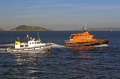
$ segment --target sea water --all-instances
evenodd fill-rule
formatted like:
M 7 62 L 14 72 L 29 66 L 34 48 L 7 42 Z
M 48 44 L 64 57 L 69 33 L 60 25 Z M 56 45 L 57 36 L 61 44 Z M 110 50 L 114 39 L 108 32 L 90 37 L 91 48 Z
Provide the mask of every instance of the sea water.
M 20 41 L 27 41 L 23 39 L 27 34 L 31 37 L 33 38 L 37 38 L 38 36 L 37 31 L 0 31 L 0 79 L 5 79 L 9 78 L 14 79 L 16 78 L 17 79 L 21 78 L 26 79 L 119 79 L 120 77 L 120 32 L 118 31 L 91 31 L 91 34 L 95 34 L 93 35 L 97 38 L 108 38 L 109 40 L 108 47 L 104 47 L 88 48 L 81 47 L 77 49 L 76 49 L 65 47 L 64 43 L 64 39 L 65 40 L 69 39 L 70 34 L 77 33 L 81 31 L 43 31 L 39 32 L 40 38 L 42 41 L 48 43 L 46 42 L 52 43 L 52 47 L 50 51 L 49 52 L 39 53 L 35 53 L 38 51 L 34 51 L 30 53 L 19 53 L 15 54 L 11 53 L 5 53 L 4 51 L 8 46 L 13 45 L 14 41 L 18 39 L 18 37 Z

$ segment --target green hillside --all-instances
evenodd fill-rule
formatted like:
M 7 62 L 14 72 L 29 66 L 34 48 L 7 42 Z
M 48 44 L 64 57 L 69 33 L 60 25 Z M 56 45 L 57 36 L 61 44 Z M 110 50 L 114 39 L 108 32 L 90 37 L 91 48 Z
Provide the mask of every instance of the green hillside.
M 51 29 L 47 29 L 42 27 L 36 26 L 31 26 L 21 25 L 19 26 L 10 30 L 15 31 L 51 31 Z

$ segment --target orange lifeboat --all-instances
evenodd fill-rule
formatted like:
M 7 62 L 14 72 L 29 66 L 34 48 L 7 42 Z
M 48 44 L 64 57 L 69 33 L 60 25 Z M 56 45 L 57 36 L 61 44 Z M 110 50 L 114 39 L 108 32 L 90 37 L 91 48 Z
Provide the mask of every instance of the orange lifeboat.
M 97 45 L 106 44 L 110 41 L 107 39 L 98 39 L 93 37 L 95 36 L 89 33 L 91 32 L 88 32 L 85 28 L 83 33 L 81 33 L 71 34 L 71 35 L 69 40 L 65 40 L 65 45 L 69 47 L 82 46 L 92 46 Z

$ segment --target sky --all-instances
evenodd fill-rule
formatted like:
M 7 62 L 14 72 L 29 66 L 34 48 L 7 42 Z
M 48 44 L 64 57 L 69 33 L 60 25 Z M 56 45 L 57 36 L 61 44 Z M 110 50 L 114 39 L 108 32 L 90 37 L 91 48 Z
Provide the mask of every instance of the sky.
M 53 30 L 67 30 L 82 29 L 83 26 L 86 21 L 87 28 L 91 28 L 112 27 L 120 27 L 120 0 L 0 0 L 0 28 L 4 29 L 5 30 L 9 30 L 13 28 L 17 27 L 21 25 L 36 26 L 40 26 L 45 28 L 49 28 Z

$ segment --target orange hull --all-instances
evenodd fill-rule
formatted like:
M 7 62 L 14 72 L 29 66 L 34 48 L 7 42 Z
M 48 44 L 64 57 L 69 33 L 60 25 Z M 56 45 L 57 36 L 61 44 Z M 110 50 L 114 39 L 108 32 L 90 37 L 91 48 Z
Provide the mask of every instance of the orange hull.
M 83 33 L 81 33 L 71 34 L 70 39 L 69 40 L 65 40 L 65 45 L 70 47 L 79 46 L 90 46 L 104 44 L 106 44 L 110 41 L 107 39 L 98 39 L 93 37 L 95 36 L 89 33 L 89 32 L 85 30 Z

